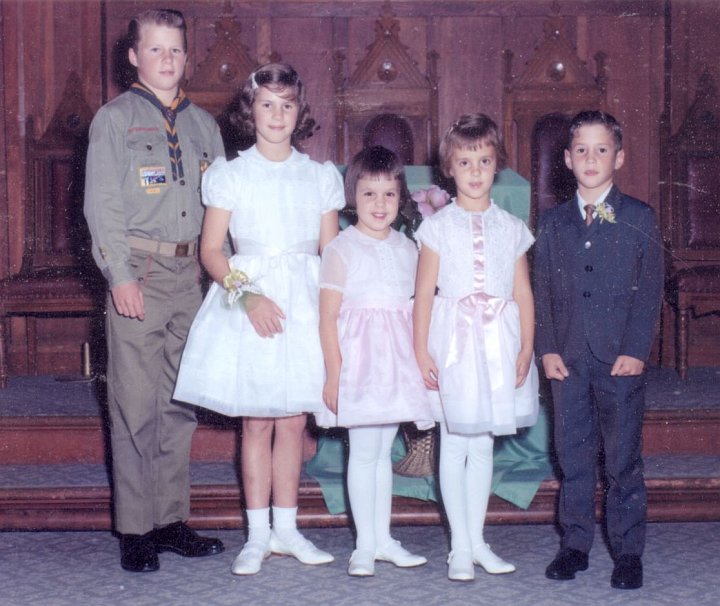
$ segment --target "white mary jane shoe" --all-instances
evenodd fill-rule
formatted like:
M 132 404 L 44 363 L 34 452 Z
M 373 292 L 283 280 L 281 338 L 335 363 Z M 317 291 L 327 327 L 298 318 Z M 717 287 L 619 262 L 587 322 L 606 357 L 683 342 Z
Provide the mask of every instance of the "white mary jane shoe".
M 490 546 L 484 543 L 475 547 L 472 552 L 473 558 L 473 563 L 480 566 L 489 574 L 505 574 L 515 572 L 516 568 L 513 564 L 505 561 L 491 551 Z
M 448 557 L 448 579 L 452 581 L 461 581 L 465 582 L 474 580 L 475 576 L 473 561 L 473 557 L 470 551 L 466 550 L 460 551 L 451 551 Z
M 263 560 L 270 556 L 270 552 L 267 545 L 259 541 L 249 541 L 243 547 L 241 551 L 234 561 L 231 568 L 231 572 L 236 575 L 252 575 L 256 574 L 260 571 Z
M 375 553 L 371 550 L 354 550 L 349 560 L 348 573 L 351 576 L 365 577 L 368 576 L 374 576 L 375 572 L 375 568 L 374 564 L 375 560 Z
M 376 560 L 389 562 L 400 568 L 406 568 L 420 566 L 426 564 L 427 560 L 425 557 L 413 554 L 402 547 L 400 542 L 396 540 L 391 540 L 382 547 L 377 549 L 375 555 Z
M 298 532 L 291 542 L 287 543 L 282 541 L 273 530 L 270 537 L 269 549 L 273 554 L 282 555 L 289 555 L 294 557 L 303 564 L 312 565 L 317 565 L 330 563 L 334 561 L 334 557 L 329 553 L 319 549 L 310 541 L 304 537 Z

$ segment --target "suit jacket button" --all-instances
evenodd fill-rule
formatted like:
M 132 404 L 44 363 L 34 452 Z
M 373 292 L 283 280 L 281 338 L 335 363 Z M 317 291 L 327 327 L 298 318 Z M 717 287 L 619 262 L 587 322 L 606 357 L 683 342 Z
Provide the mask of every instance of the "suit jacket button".
M 588 291 L 584 291 L 583 293 L 583 297 L 585 298 L 589 298 L 591 297 L 591 293 Z
M 590 241 L 586 241 L 584 245 L 585 249 L 587 249 L 591 248 L 592 245 Z
M 586 265 L 585 267 L 585 271 L 588 272 L 592 272 L 593 270 L 593 266 L 589 265 Z

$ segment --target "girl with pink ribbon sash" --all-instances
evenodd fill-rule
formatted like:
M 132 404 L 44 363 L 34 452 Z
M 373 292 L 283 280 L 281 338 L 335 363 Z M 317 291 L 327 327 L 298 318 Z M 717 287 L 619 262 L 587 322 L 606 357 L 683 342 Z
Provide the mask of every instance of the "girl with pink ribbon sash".
M 506 156 L 495 123 L 483 114 L 464 115 L 445 132 L 440 147 L 441 167 L 446 176 L 454 178 L 458 197 L 424 221 L 415 235 L 421 246 L 414 306 L 414 343 L 416 356 L 441 430 L 440 457 L 440 486 L 452 536 L 448 575 L 451 580 L 472 581 L 476 563 L 492 574 L 513 572 L 515 567 L 496 556 L 484 542 L 483 531 L 492 478 L 494 435 L 515 434 L 518 428 L 534 425 L 538 414 L 538 377 L 533 361 L 534 315 L 526 252 L 534 240 L 524 222 L 496 206 L 489 196 L 496 172 L 501 168 Z

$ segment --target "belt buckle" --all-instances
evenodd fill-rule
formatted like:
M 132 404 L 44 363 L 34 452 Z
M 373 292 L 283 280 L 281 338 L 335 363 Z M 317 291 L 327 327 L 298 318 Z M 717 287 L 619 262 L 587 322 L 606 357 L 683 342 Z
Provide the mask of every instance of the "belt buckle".
M 175 251 L 175 256 L 178 257 L 184 257 L 188 256 L 189 248 L 189 243 L 184 243 L 182 244 L 176 244 Z

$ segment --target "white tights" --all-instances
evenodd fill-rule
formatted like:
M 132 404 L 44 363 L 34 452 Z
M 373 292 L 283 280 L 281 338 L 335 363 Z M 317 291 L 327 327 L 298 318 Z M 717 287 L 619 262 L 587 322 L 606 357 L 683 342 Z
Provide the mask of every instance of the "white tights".
M 448 433 L 445 424 L 441 423 L 441 430 L 439 476 L 443 501 L 451 532 L 451 550 L 456 551 L 471 551 L 478 545 L 484 544 L 483 533 L 493 474 L 493 435 L 489 433 L 468 436 Z
M 348 492 L 357 535 L 356 549 L 373 551 L 391 541 L 390 528 L 392 493 L 392 474 L 391 451 L 393 442 L 398 429 L 398 424 L 349 428 Z

